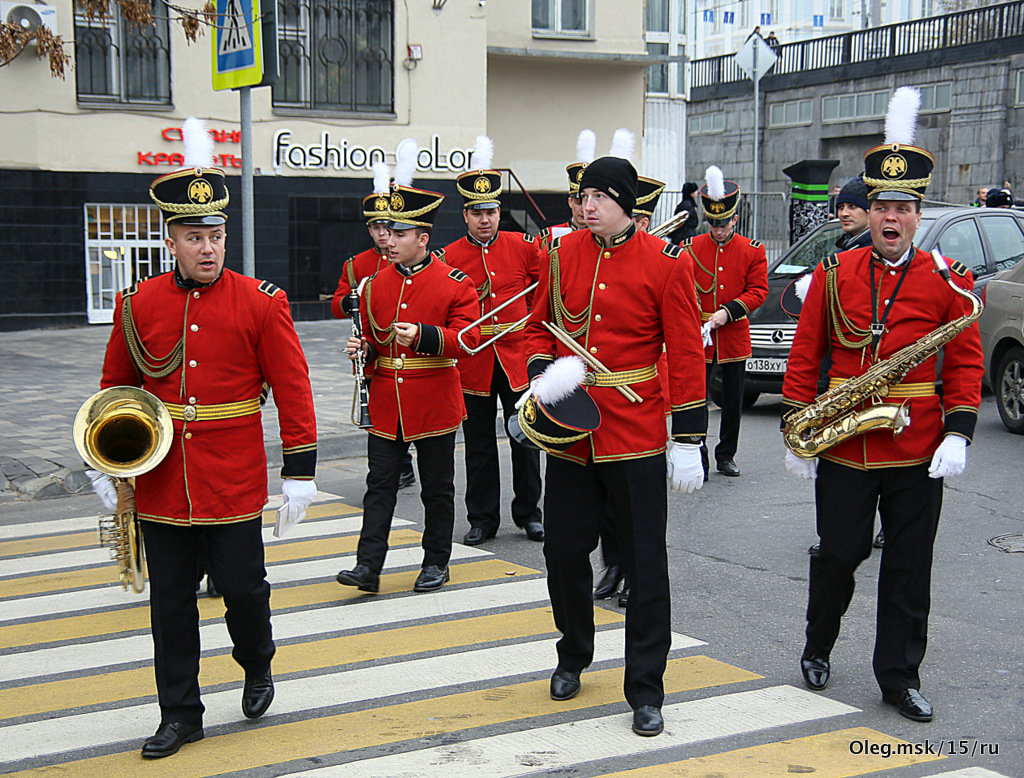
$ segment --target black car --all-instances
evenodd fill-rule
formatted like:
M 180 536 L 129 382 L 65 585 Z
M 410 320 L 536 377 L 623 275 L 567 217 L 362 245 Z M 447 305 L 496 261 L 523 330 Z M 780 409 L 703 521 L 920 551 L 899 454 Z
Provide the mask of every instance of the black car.
M 835 243 L 841 232 L 839 221 L 833 220 L 820 225 L 769 265 L 768 274 L 769 291 L 766 301 L 749 316 L 752 353 L 746 364 L 744 407 L 752 405 L 761 393 L 780 393 L 796 325 L 796 320 L 783 309 L 784 292 L 786 309 L 795 315 L 792 290 L 786 291 L 798 278 L 814 269 L 822 259 L 837 251 Z M 928 252 L 937 246 L 942 254 L 966 264 L 974 275 L 976 292 L 982 289 L 992 274 L 1013 266 L 1024 256 L 1024 210 L 995 208 L 953 207 L 927 207 L 922 210 L 921 222 L 915 238 L 915 245 Z M 721 381 L 713 376 L 710 388 L 711 399 L 721 406 Z

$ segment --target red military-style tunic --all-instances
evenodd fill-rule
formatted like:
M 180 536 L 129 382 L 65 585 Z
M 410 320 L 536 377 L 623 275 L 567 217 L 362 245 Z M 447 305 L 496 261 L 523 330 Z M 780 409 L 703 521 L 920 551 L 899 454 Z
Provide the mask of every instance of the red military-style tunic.
M 400 428 L 405 441 L 445 434 L 456 430 L 466 415 L 456 360 L 467 355 L 457 341 L 457 333 L 477 319 L 479 307 L 472 283 L 466 274 L 445 264 L 433 255 L 427 255 L 426 259 L 409 268 L 393 264 L 381 270 L 364 285 L 362 310 L 363 334 L 373 348 L 374 379 L 370 387 L 369 411 L 373 426 L 369 433 L 394 440 Z M 399 345 L 391 329 L 395 322 L 419 323 L 419 340 L 410 348 Z M 479 343 L 479 328 L 474 328 L 463 337 L 467 346 L 472 347 Z
M 666 436 L 662 388 L 655 367 L 665 345 L 669 376 L 668 382 L 673 420 L 672 436 L 705 436 L 707 423 L 703 352 L 691 264 L 677 247 L 636 229 L 631 225 L 604 248 L 589 230 L 576 231 L 552 241 L 548 262 L 541 267 L 541 279 L 527 331 L 527 350 L 530 375 L 538 375 L 554 358 L 571 354 L 541 323 L 547 321 L 557 325 L 562 317 L 566 330 L 588 329 L 575 340 L 613 372 L 649 369 L 651 378 L 629 385 L 643 400 L 635 404 L 610 385 L 585 387 L 601 411 L 601 427 L 559 456 L 584 464 L 592 456 L 595 462 L 620 460 L 655 455 L 665 450 Z M 565 315 L 578 318 L 574 324 Z
M 716 242 L 709 233 L 703 233 L 682 244 L 694 256 L 694 272 L 703 323 L 720 308 L 728 313 L 729 323 L 712 331 L 712 345 L 705 349 L 705 360 L 709 363 L 716 359 L 720 363 L 744 360 L 751 356 L 751 344 L 747 316 L 764 302 L 768 293 L 766 253 L 762 244 L 735 233 L 723 245 Z
M 902 267 L 889 267 L 867 246 L 834 255 L 816 267 L 801 312 L 783 384 L 784 408 L 800 408 L 814 400 L 822 356 L 831 348 L 832 367 L 829 374 L 832 383 L 864 373 L 870 365 L 915 342 L 940 326 L 969 312 L 970 302 L 954 292 L 935 270 L 931 254 L 915 249 L 897 293 Z M 933 356 L 911 371 L 891 393 L 888 402 L 907 402 L 911 424 L 897 437 L 888 429 L 870 431 L 828 449 L 821 457 L 860 469 L 915 465 L 929 461 L 945 434 L 957 434 L 971 440 L 980 401 L 983 356 L 976 322 L 945 345 L 942 369 L 943 397 L 935 392 L 937 358 Z M 837 318 L 843 339 L 856 343 L 869 330 L 872 319 L 870 262 L 874 262 L 878 317 L 893 300 L 875 357 L 869 343 L 856 349 L 843 344 L 834 326 Z M 951 266 L 953 282 L 969 291 L 974 283 L 969 269 L 955 261 Z M 835 293 L 828 293 L 827 274 L 833 273 Z
M 342 303 L 352 290 L 357 288 L 360 281 L 373 275 L 390 263 L 386 252 L 382 252 L 375 248 L 371 248 L 353 256 L 344 263 L 338 286 L 332 298 L 331 305 L 331 311 L 335 318 L 348 318 L 349 314 Z
M 188 419 L 188 406 L 197 408 L 194 421 L 173 420 L 174 441 L 166 458 L 153 470 L 136 478 L 136 504 L 141 519 L 174 524 L 233 523 L 259 517 L 267 499 L 267 466 L 259 401 L 265 381 L 271 388 L 279 413 L 285 478 L 312 480 L 316 472 L 316 422 L 307 364 L 291 319 L 286 293 L 276 286 L 227 270 L 210 286 L 188 289 L 177 286 L 173 271 L 150 278 L 117 295 L 113 328 L 106 352 L 101 388 L 121 385 L 140 386 L 171 406 L 178 406 Z M 132 358 L 122 321 L 122 300 L 128 298 L 138 345 L 155 358 L 171 354 L 180 339 L 183 363 L 163 378 L 140 374 Z
M 468 275 L 476 288 L 482 315 L 489 312 L 522 291 L 537 280 L 537 255 L 534 239 L 521 233 L 499 231 L 494 240 L 485 247 L 467 235 L 444 248 L 447 265 L 458 268 Z M 522 325 L 478 354 L 459 358 L 459 368 L 463 391 L 470 394 L 485 396 L 490 395 L 494 361 L 498 360 L 512 390 L 521 392 L 528 385 L 525 355 L 525 340 Z M 481 328 L 481 343 L 517 321 L 528 315 L 532 294 L 523 297 L 487 319 Z

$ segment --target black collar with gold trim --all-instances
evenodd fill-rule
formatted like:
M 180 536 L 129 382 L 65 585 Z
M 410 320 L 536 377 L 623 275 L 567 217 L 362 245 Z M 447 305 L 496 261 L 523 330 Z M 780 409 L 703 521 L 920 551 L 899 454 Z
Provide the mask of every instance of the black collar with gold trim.
M 736 233 L 735 228 L 730 234 L 726 240 L 721 242 L 715 241 L 719 246 L 723 247 L 732 241 L 736 237 Z
M 223 266 L 220 274 L 210 283 L 201 283 L 193 279 L 185 277 L 181 275 L 179 267 L 176 265 L 173 272 L 174 282 L 178 288 L 188 291 L 210 287 L 216 283 L 222 276 L 224 271 Z
M 404 276 L 411 276 L 421 271 L 431 263 L 432 259 L 432 254 L 428 252 L 424 258 L 412 265 L 408 266 L 396 263 L 395 267 L 398 272 Z
M 625 243 L 637 233 L 637 229 L 635 224 L 631 219 L 626 228 L 621 232 L 607 239 L 603 239 L 599 236 L 593 233 L 593 238 L 596 243 L 603 248 L 614 247 L 619 247 Z
M 480 247 L 488 247 L 495 243 L 497 239 L 499 233 L 497 230 L 492 238 L 492 239 L 485 243 L 480 241 L 470 234 L 468 232 L 466 237 L 470 244 Z

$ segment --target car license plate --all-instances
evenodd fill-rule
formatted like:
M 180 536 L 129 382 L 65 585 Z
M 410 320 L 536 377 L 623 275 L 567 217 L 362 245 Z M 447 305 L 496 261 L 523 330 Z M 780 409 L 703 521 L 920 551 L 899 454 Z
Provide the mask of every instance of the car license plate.
M 746 359 L 746 372 L 758 373 L 784 374 L 787 367 L 788 359 L 782 358 L 769 358 L 754 357 Z

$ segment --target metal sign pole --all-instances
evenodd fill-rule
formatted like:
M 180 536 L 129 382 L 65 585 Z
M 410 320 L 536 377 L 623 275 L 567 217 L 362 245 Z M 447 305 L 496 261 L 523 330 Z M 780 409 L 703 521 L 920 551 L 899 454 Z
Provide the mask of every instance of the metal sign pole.
M 759 159 L 759 86 L 760 76 L 758 72 L 758 53 L 759 47 L 755 45 L 753 49 L 753 69 L 757 77 L 753 78 L 754 90 L 754 118 L 753 171 L 754 181 L 753 202 L 753 221 L 752 234 L 753 239 L 759 239 L 758 203 L 758 194 L 760 190 Z
M 255 277 L 254 223 L 253 164 L 251 86 L 239 87 L 241 138 L 241 151 L 242 165 L 241 184 L 242 200 L 241 204 L 242 220 L 243 274 L 251 277 Z

